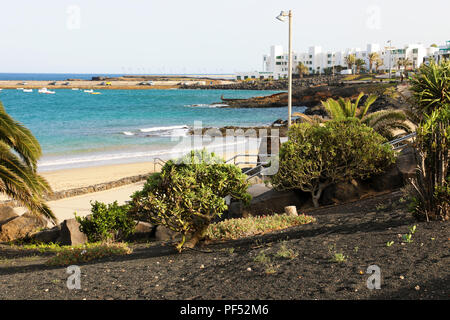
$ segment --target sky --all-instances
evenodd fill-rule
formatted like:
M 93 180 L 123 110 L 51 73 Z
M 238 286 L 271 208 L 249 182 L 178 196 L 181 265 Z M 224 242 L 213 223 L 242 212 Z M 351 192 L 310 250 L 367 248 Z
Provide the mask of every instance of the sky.
M 283 10 L 293 9 L 293 49 L 300 52 L 306 51 L 309 46 L 318 45 L 325 50 L 343 50 L 347 48 L 365 48 L 367 43 L 385 44 L 390 39 L 394 46 L 403 46 L 408 43 L 441 44 L 450 39 L 450 0 L 342 0 L 338 1 L 262 0 L 48 0 L 15 0 L 2 2 L 0 6 L 0 72 L 37 73 L 122 73 L 148 74 L 173 73 L 218 73 L 223 74 L 262 69 L 262 54 L 269 53 L 270 45 L 279 44 L 287 48 L 288 38 L 288 23 L 274 19 Z

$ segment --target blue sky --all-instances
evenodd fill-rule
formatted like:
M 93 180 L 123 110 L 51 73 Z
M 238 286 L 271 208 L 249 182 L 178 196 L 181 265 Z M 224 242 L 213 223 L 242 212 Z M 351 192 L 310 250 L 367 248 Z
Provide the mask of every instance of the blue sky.
M 16 0 L 2 2 L 0 9 L 0 72 L 123 73 L 227 73 L 262 69 L 261 55 L 268 52 L 271 44 L 287 45 L 288 24 L 279 22 L 275 17 L 282 10 L 294 9 L 294 50 L 305 51 L 309 45 L 320 45 L 325 49 L 365 48 L 366 43 L 373 42 L 382 44 L 391 38 L 394 46 L 420 42 L 427 45 L 434 43 L 441 44 L 450 38 L 450 0 L 369 0 L 314 1 L 268 0 L 163 0 L 69 0 Z

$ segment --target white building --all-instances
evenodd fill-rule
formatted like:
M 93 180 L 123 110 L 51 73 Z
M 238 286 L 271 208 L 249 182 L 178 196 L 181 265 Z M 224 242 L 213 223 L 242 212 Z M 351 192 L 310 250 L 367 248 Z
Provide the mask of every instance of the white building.
M 351 48 L 341 51 L 323 51 L 320 46 L 315 46 L 309 47 L 308 52 L 301 53 L 293 52 L 293 73 L 297 73 L 297 66 L 300 62 L 308 68 L 310 74 L 322 74 L 326 72 L 335 72 L 335 68 L 339 70 L 348 68 L 345 59 L 349 54 L 354 54 L 357 59 L 361 59 L 365 61 L 364 69 L 369 70 L 369 55 L 377 52 L 384 64 L 377 69 L 385 72 L 398 70 L 399 62 L 407 58 L 410 62 L 410 67 L 414 69 L 418 68 L 429 56 L 434 56 L 438 54 L 434 59 L 439 59 L 450 53 L 450 40 L 445 47 L 438 48 L 430 47 L 425 47 L 421 44 L 409 44 L 401 48 L 389 47 L 380 47 L 380 45 L 375 43 L 367 44 L 365 51 L 358 48 Z M 288 78 L 288 53 L 284 51 L 282 46 L 278 45 L 271 46 L 269 55 L 263 55 L 263 71 L 246 72 L 236 73 L 236 80 L 255 79 L 265 79 L 270 78 L 275 79 Z M 403 70 L 402 65 L 399 70 Z M 375 69 L 374 65 L 371 69 Z
M 432 46 L 433 52 L 429 52 L 429 57 L 428 55 L 427 60 L 430 59 L 434 59 L 436 63 L 438 63 L 443 60 L 446 59 L 450 60 L 450 40 L 445 42 L 447 43 L 446 44 L 438 47 L 439 48 L 433 47 Z

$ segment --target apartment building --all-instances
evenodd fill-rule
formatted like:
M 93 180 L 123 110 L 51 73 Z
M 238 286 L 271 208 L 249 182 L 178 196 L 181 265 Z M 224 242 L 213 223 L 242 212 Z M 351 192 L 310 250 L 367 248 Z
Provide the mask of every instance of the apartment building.
M 300 62 L 307 67 L 310 74 L 322 74 L 327 71 L 336 72 L 334 71 L 348 68 L 345 59 L 349 54 L 354 54 L 357 59 L 361 59 L 365 61 L 365 69 L 369 70 L 369 54 L 377 52 L 383 63 L 378 69 L 386 72 L 398 70 L 403 70 L 402 60 L 408 59 L 410 62 L 410 68 L 416 69 L 431 56 L 436 60 L 446 57 L 450 52 L 450 40 L 446 45 L 438 48 L 434 47 L 426 47 L 421 44 L 409 44 L 400 48 L 389 46 L 380 47 L 380 45 L 375 43 L 367 44 L 366 49 L 362 50 L 359 48 L 351 48 L 341 51 L 325 51 L 319 46 L 313 46 L 309 47 L 308 51 L 303 53 L 293 52 L 293 64 L 292 69 L 293 73 L 297 73 L 297 66 Z M 236 74 L 236 79 L 240 80 L 251 79 L 266 79 L 270 78 L 275 79 L 287 78 L 289 69 L 289 60 L 288 53 L 279 45 L 274 45 L 270 47 L 270 54 L 263 55 L 263 71 L 241 72 Z M 346 73 L 353 73 L 350 69 Z M 371 69 L 375 69 L 374 65 Z

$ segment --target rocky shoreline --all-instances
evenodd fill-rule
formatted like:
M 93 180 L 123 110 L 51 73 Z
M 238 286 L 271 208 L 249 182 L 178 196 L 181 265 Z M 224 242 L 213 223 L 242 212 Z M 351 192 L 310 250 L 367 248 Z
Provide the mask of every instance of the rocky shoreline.
M 310 108 L 321 104 L 321 102 L 329 98 L 336 99 L 340 97 L 347 98 L 356 98 L 360 92 L 364 92 L 367 94 L 374 93 L 380 95 L 389 87 L 395 86 L 395 84 L 365 83 L 354 84 L 346 83 L 338 83 L 340 84 L 328 85 L 321 84 L 317 86 L 301 87 L 295 87 L 292 94 L 292 104 L 298 106 L 304 106 Z M 222 102 L 228 106 L 222 106 L 225 108 L 263 108 L 286 107 L 288 103 L 288 94 L 285 92 L 264 96 L 260 96 L 247 99 L 232 99 L 221 97 Z
M 231 90 L 288 90 L 288 80 L 259 80 L 241 81 L 228 84 L 215 84 L 211 85 L 189 84 L 191 85 L 185 84 L 180 85 L 179 89 L 203 89 L 208 90 L 208 89 Z M 303 78 L 293 79 L 293 87 L 307 87 L 320 84 L 335 85 L 340 82 L 345 77 L 341 75 L 318 75 L 316 76 L 310 76 Z

